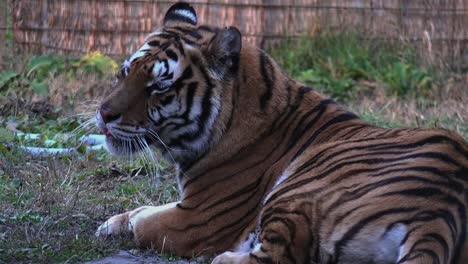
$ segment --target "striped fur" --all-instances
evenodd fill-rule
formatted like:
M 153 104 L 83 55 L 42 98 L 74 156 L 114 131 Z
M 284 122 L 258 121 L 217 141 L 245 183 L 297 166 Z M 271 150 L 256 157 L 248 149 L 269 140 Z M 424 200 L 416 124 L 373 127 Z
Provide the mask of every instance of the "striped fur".
M 150 247 L 186 257 L 224 253 L 215 258 L 214 263 L 468 263 L 467 228 L 468 188 L 468 143 L 457 134 L 448 130 L 415 128 L 385 129 L 369 125 L 333 101 L 287 77 L 266 53 L 241 41 L 240 33 L 234 28 L 221 29 L 209 26 L 196 26 L 196 12 L 187 4 L 175 4 L 168 12 L 164 26 L 146 39 L 145 45 L 123 64 L 114 90 L 104 102 L 97 117 L 99 128 L 110 133 L 107 139 L 109 150 L 120 155 L 153 145 L 171 162 L 179 168 L 180 201 L 161 207 L 143 207 L 112 217 L 98 229 L 97 235 L 103 236 L 131 232 L 140 247 Z

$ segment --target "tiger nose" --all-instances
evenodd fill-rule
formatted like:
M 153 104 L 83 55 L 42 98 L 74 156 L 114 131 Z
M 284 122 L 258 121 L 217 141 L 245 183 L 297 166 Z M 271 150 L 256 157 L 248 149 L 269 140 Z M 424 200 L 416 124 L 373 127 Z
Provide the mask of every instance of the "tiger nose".
M 120 114 L 115 114 L 105 108 L 100 107 L 102 108 L 99 111 L 99 112 L 104 123 L 107 123 L 117 119 L 120 117 Z

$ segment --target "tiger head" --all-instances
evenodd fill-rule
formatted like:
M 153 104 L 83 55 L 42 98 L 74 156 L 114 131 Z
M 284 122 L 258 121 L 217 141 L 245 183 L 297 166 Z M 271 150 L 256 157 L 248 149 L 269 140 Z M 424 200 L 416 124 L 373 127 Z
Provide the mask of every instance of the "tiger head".
M 163 27 L 147 37 L 143 46 L 126 60 L 121 66 L 110 94 L 102 103 L 96 115 L 97 124 L 102 133 L 106 135 L 106 144 L 109 151 L 116 155 L 128 155 L 153 145 L 164 155 L 169 155 L 177 160 L 193 159 L 208 149 L 217 136 L 213 128 L 220 111 L 220 97 L 224 88 L 229 86 L 238 69 L 241 46 L 241 33 L 234 27 L 222 29 L 204 26 L 197 26 L 197 16 L 193 8 L 185 3 L 177 3 L 170 8 L 164 18 Z

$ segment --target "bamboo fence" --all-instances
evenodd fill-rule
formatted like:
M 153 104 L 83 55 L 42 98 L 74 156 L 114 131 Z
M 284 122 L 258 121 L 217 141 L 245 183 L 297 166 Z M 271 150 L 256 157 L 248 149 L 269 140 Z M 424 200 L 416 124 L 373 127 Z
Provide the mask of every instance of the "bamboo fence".
M 306 35 L 312 35 L 324 30 L 356 29 L 370 38 L 381 38 L 391 40 L 401 39 L 415 43 L 433 54 L 439 54 L 453 60 L 468 58 L 468 0 L 203 0 L 198 1 L 189 1 L 197 11 L 199 23 L 226 26 L 234 25 L 240 29 L 245 39 L 262 47 L 266 47 L 286 38 L 294 38 Z M 79 54 L 97 50 L 109 55 L 124 55 L 135 51 L 142 43 L 145 36 L 160 26 L 165 12 L 176 0 L 11 0 L 13 4 L 12 11 L 12 22 L 15 46 L 22 52 Z
M 7 14 L 7 4 L 6 0 L 0 0 L 0 54 L 3 54 L 4 50 L 4 48 L 6 45 L 6 38 L 7 20 L 6 22 Z

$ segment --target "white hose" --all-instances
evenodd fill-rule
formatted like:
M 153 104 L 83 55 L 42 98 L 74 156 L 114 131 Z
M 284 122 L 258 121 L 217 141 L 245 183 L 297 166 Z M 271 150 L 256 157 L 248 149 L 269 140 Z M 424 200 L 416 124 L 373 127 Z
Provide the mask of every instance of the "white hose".
M 64 154 L 77 154 L 79 153 L 76 148 L 55 148 L 39 147 L 23 146 L 19 146 L 19 148 L 35 156 L 48 156 Z M 105 136 L 97 134 L 89 134 L 91 135 L 86 135 L 80 138 L 80 143 L 85 145 L 87 151 L 97 151 L 105 149 Z M 35 140 L 41 138 L 41 134 L 31 133 L 16 133 L 16 136 L 28 140 Z M 68 139 L 68 134 L 57 134 L 55 137 L 56 138 Z M 45 140 L 44 144 L 48 145 L 46 144 L 51 140 Z

